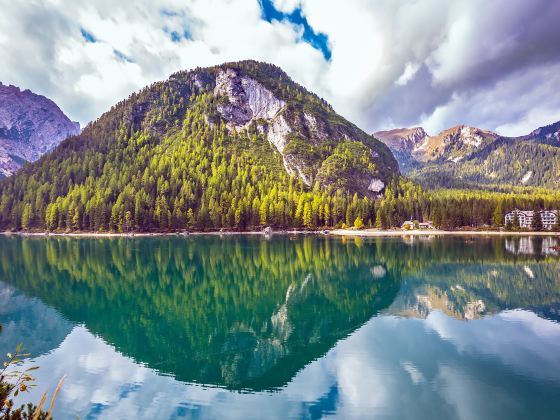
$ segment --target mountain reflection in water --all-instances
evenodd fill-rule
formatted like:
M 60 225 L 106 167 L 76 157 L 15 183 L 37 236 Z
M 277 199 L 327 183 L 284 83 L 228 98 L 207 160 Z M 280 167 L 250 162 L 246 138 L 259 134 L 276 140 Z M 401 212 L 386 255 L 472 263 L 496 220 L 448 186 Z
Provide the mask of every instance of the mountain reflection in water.
M 202 415 L 236 417 L 271 409 L 269 417 L 312 417 L 328 413 L 358 417 L 374 414 L 413 418 L 415 409 L 429 410 L 433 418 L 448 418 L 459 414 L 461 402 L 453 392 L 470 392 L 475 410 L 493 410 L 484 401 L 484 392 L 498 388 L 504 399 L 496 419 L 509 412 L 503 407 L 516 407 L 514 396 L 522 393 L 527 409 L 541 400 L 540 410 L 558 409 L 559 403 L 545 396 L 560 389 L 560 365 L 553 352 L 560 350 L 560 265 L 554 238 L 478 238 L 467 243 L 464 238 L 401 239 L 397 238 L 331 238 L 316 236 L 286 237 L 213 237 L 96 239 L 0 237 L 0 323 L 5 327 L 0 336 L 0 351 L 8 351 L 19 341 L 26 343 L 49 378 L 40 376 L 38 381 L 50 384 L 61 374 L 69 374 L 57 415 L 89 417 L 138 411 L 138 416 L 149 418 L 141 408 L 144 403 L 165 417 Z M 411 400 L 406 408 L 393 399 L 400 393 Z M 423 394 L 414 393 L 413 387 L 421 387 Z M 352 388 L 356 400 L 348 400 Z

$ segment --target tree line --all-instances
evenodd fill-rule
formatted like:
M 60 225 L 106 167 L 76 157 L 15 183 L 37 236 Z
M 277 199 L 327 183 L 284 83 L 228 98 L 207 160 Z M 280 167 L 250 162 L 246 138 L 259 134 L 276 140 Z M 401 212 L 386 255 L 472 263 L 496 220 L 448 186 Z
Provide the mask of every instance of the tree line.
M 427 190 L 407 179 L 397 178 L 388 184 L 383 195 L 376 198 L 351 194 L 344 188 L 321 185 L 318 181 L 309 187 L 299 177 L 286 173 L 282 157 L 255 125 L 239 132 L 227 128 L 223 121 L 211 122 L 217 99 L 207 92 L 192 93 L 185 107 L 183 92 L 176 93 L 172 87 L 162 84 L 151 88 L 160 91 L 150 100 L 157 100 L 152 113 L 146 116 L 154 127 L 165 127 L 164 135 L 120 122 L 122 115 L 107 115 L 85 129 L 81 137 L 68 140 L 54 151 L 16 175 L 0 182 L 0 230 L 70 231 L 158 231 L 224 229 L 248 230 L 263 227 L 315 229 L 350 226 L 388 228 L 400 226 L 405 220 L 432 220 L 437 227 L 450 229 L 466 226 L 502 226 L 505 213 L 514 208 L 537 210 L 560 209 L 560 193 L 543 190 L 519 193 L 490 192 L 466 190 Z M 360 159 L 362 149 L 342 143 L 334 149 L 332 162 L 344 166 Z M 335 175 L 341 168 L 330 168 Z M 176 119 L 185 110 L 183 120 Z

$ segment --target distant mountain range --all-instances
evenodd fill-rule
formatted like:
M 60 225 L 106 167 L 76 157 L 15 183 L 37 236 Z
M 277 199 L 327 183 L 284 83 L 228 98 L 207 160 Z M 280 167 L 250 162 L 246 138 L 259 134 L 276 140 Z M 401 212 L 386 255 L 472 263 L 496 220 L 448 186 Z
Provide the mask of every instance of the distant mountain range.
M 376 132 L 374 136 L 389 146 L 399 163 L 402 172 L 428 187 L 461 187 L 472 188 L 476 187 L 517 186 L 557 188 L 560 186 L 560 121 L 548 126 L 539 128 L 527 135 L 516 137 L 504 137 L 490 131 L 462 125 L 448 129 L 434 136 L 429 136 L 422 127 L 405 128 Z
M 0 82 L 0 178 L 12 175 L 26 162 L 33 162 L 60 143 L 64 139 L 72 135 L 79 134 L 80 129 L 79 123 L 71 121 L 52 100 L 27 90 L 21 90 L 17 86 L 5 85 Z

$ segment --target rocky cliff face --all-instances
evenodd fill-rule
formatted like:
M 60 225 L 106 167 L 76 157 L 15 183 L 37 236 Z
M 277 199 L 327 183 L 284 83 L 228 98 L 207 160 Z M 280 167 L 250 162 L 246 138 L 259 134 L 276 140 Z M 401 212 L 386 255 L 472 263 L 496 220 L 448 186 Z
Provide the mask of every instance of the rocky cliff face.
M 278 91 L 273 92 L 270 86 L 266 86 L 266 81 L 260 82 L 257 75 L 248 74 L 236 66 L 217 68 L 210 78 L 204 78 L 206 83 L 214 84 L 213 95 L 218 99 L 217 112 L 231 130 L 247 130 L 251 125 L 255 126 L 259 133 L 265 134 L 270 144 L 281 154 L 285 169 L 289 174 L 298 177 L 310 187 L 316 181 L 326 187 L 334 182 L 337 174 L 333 174 L 333 159 L 326 165 L 327 160 L 342 142 L 358 142 L 366 145 L 368 158 L 375 169 L 369 172 L 356 168 L 336 168 L 335 172 L 342 177 L 348 176 L 354 179 L 346 186 L 363 195 L 374 195 L 380 193 L 384 188 L 388 179 L 398 173 L 396 162 L 388 149 L 380 142 L 360 130 L 355 126 L 336 114 L 328 105 L 320 103 L 315 106 L 309 103 L 303 104 L 282 96 Z M 289 80 L 292 91 L 302 89 Z
M 411 128 L 401 128 L 384 131 L 374 132 L 374 136 L 386 144 L 393 150 L 410 153 L 428 137 L 428 135 L 422 127 L 415 127 Z
M 404 163 L 405 168 L 411 168 L 411 162 L 422 163 L 434 161 L 450 161 L 457 162 L 463 159 L 468 155 L 498 138 L 497 134 L 478 128 L 460 125 L 443 131 L 437 135 L 433 136 L 428 135 L 422 127 L 404 128 L 377 132 L 373 135 L 389 146 L 391 150 L 399 154 L 398 161 Z
M 461 125 L 443 131 L 436 136 L 429 136 L 414 152 L 418 159 L 422 161 L 444 160 L 458 162 L 477 150 L 494 141 L 499 136 L 492 132 L 469 126 Z
M 21 90 L 17 87 L 0 84 L 0 177 L 9 176 L 18 170 L 26 161 L 33 162 L 60 143 L 64 139 L 69 136 L 78 134 L 80 130 L 79 123 L 70 121 L 54 102 L 43 96 L 35 94 L 28 90 Z

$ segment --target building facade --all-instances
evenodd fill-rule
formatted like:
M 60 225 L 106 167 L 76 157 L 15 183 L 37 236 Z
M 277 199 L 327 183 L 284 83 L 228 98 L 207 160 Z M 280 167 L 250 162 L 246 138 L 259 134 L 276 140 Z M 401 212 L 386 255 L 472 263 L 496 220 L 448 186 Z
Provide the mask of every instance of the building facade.
M 421 229 L 434 229 L 434 226 L 432 221 L 422 222 L 417 222 L 409 220 L 410 221 L 405 221 L 401 226 L 401 228 L 406 230 Z
M 558 211 L 543 211 L 541 212 L 540 212 L 543 225 L 544 228 L 549 230 L 558 223 L 558 219 L 560 215 Z
M 505 215 L 505 224 L 511 223 L 513 224 L 516 214 L 519 221 L 519 226 L 522 228 L 531 228 L 533 223 L 533 217 L 540 217 L 542 222 L 543 228 L 549 230 L 558 223 L 558 219 L 560 216 L 559 212 L 555 210 L 546 210 L 537 212 L 515 209 Z

